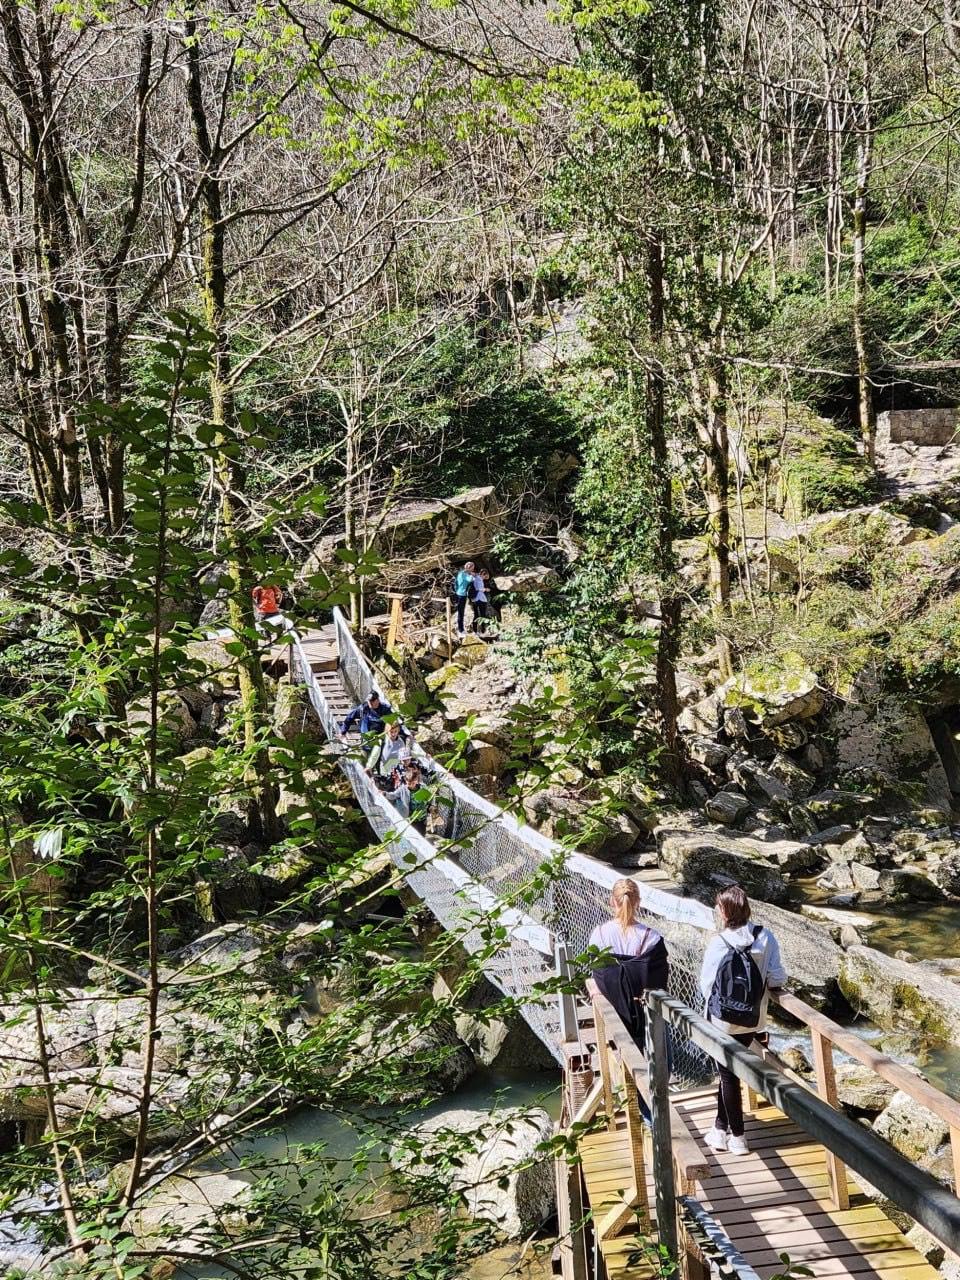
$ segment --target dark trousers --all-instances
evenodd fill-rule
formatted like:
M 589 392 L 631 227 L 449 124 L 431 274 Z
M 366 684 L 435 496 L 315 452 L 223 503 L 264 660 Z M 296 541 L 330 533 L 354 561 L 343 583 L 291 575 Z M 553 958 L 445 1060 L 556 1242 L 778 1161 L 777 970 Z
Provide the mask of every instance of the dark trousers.
M 487 603 L 482 601 L 474 601 L 472 604 L 473 613 L 472 628 L 475 632 L 477 629 L 477 623 L 479 619 L 487 617 Z
M 720 1064 L 717 1103 L 716 1129 L 727 1131 L 734 1136 L 743 1136 L 744 1128 L 741 1081 L 733 1072 Z M 752 1032 L 744 1035 L 737 1035 L 732 1038 L 747 1048 L 756 1038 L 765 1041 L 765 1034 Z
M 465 614 L 467 599 L 467 595 L 457 595 L 457 630 L 462 633 L 465 628 Z

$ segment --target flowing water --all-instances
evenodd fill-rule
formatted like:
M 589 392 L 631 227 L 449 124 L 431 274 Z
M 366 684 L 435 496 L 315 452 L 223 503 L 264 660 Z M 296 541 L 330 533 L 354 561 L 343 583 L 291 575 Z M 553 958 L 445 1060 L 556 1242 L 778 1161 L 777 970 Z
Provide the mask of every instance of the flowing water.
M 236 1145 L 223 1159 L 208 1163 L 206 1168 L 231 1173 L 248 1182 L 252 1178 L 240 1167 L 246 1158 L 283 1162 L 292 1156 L 289 1173 L 291 1190 L 300 1172 L 296 1165 L 296 1149 L 305 1144 L 323 1144 L 325 1156 L 338 1162 L 344 1176 L 349 1174 L 353 1157 L 369 1132 L 369 1125 L 354 1126 L 348 1119 L 306 1106 L 292 1115 L 280 1130 L 262 1134 Z M 406 1118 L 409 1125 L 456 1108 L 488 1112 L 508 1107 L 542 1107 L 555 1121 L 561 1115 L 560 1072 L 505 1072 L 481 1068 L 457 1091 Z M 509 1274 L 528 1280 L 540 1280 L 550 1275 L 549 1257 L 536 1257 L 528 1251 L 521 1259 L 519 1247 L 509 1245 L 491 1251 L 464 1271 L 464 1280 L 497 1280 Z M 215 1265 L 184 1268 L 174 1273 L 174 1280 L 225 1280 L 233 1274 Z M 372 1183 L 385 1166 L 386 1151 L 374 1152 L 364 1177 Z M 309 1186 L 296 1193 L 303 1203 L 309 1203 L 316 1188 Z M 386 1118 L 392 1113 L 385 1109 L 382 1115 Z

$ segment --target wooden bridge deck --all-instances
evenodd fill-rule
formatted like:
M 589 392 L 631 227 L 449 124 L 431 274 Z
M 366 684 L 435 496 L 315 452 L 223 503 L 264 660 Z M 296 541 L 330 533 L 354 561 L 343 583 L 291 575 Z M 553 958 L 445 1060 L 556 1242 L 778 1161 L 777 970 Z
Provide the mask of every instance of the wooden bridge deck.
M 715 1094 L 711 1089 L 673 1098 L 673 1104 L 710 1164 L 710 1173 L 695 1193 L 745 1259 L 764 1280 L 783 1271 L 782 1253 L 821 1280 L 942 1280 L 939 1274 L 907 1241 L 901 1230 L 850 1180 L 850 1209 L 833 1210 L 824 1150 L 773 1106 L 763 1104 L 745 1123 L 750 1155 L 736 1156 L 711 1152 L 703 1139 L 715 1116 Z M 631 1156 L 626 1128 L 584 1136 L 580 1145 L 584 1181 L 591 1209 L 597 1218 L 618 1202 L 631 1179 Z M 615 1237 L 600 1242 L 609 1280 L 635 1280 L 656 1274 L 649 1261 L 637 1257 L 636 1222 Z M 652 1210 L 656 1193 L 648 1176 L 648 1200 Z

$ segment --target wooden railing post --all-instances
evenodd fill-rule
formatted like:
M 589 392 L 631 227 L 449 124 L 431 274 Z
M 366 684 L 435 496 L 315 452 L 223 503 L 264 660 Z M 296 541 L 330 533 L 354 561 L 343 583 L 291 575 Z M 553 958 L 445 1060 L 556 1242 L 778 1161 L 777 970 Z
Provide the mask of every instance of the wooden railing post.
M 558 1007 L 562 1044 L 578 1043 L 580 1038 L 578 1017 L 575 996 L 570 987 L 573 975 L 569 957 L 569 950 L 566 940 L 561 937 L 556 937 L 554 942 L 556 970 L 558 978 L 567 985 L 558 994 Z
M 954 1193 L 960 1197 L 960 1127 L 950 1125 L 950 1135 L 954 1180 Z
M 814 1064 L 818 1096 L 835 1109 L 838 1104 L 832 1045 L 817 1029 L 811 1029 Z M 846 1166 L 836 1154 L 826 1149 L 826 1162 L 830 1183 L 832 1204 L 835 1209 L 842 1210 L 849 1208 L 849 1192 Z
M 604 1021 L 596 1000 L 593 1000 L 593 1007 L 598 1059 L 598 1068 L 601 1081 L 603 1097 L 603 1107 L 607 1120 L 607 1128 L 612 1131 L 616 1128 L 616 1119 L 611 1074 L 609 1049 Z
M 647 1192 L 646 1165 L 644 1153 L 644 1132 L 640 1109 L 638 1088 L 632 1072 L 626 1062 L 622 1062 L 622 1082 L 624 1094 L 624 1110 L 631 1150 L 634 1206 L 638 1213 L 641 1229 L 645 1234 L 649 1234 L 650 1229 L 649 1206 Z
M 672 1260 L 678 1261 L 677 1208 L 669 1093 L 669 1072 L 666 1024 L 654 994 L 647 997 L 646 1030 L 646 1051 L 651 1117 L 654 1180 L 656 1193 L 658 1241 Z

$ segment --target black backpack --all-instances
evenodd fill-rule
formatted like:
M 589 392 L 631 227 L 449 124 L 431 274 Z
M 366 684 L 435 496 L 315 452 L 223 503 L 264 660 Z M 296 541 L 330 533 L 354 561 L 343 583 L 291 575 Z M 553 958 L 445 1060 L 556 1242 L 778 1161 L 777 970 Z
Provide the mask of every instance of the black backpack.
M 762 926 L 756 925 L 753 929 L 752 943 L 745 947 L 735 947 L 725 941 L 727 950 L 719 963 L 707 1007 L 710 1018 L 735 1026 L 754 1027 L 760 1022 L 760 1012 L 766 984 L 751 953 L 751 948 L 762 931 Z

